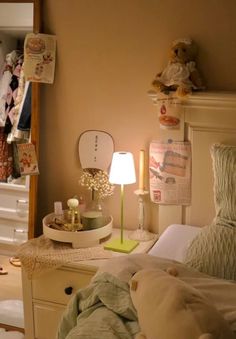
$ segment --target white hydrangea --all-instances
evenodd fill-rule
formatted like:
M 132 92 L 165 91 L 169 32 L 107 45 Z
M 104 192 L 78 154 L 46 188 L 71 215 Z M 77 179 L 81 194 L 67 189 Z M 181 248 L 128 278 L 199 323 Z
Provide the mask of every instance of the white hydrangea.
M 103 199 L 113 194 L 114 189 L 114 185 L 113 185 L 109 182 L 109 178 L 108 173 L 102 170 L 86 169 L 87 170 L 83 170 L 83 173 L 79 181 L 80 185 L 86 187 L 90 190 L 96 192 L 96 197 L 99 199 Z

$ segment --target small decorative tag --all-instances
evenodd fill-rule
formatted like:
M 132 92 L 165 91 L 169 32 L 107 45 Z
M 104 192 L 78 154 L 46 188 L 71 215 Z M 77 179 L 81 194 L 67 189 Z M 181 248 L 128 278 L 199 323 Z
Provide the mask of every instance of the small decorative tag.
M 171 98 L 167 98 L 162 101 L 163 102 L 159 104 L 158 120 L 159 119 L 160 128 L 165 129 L 178 129 L 180 128 L 181 116 L 183 110 L 181 105 L 180 103 L 175 101 Z

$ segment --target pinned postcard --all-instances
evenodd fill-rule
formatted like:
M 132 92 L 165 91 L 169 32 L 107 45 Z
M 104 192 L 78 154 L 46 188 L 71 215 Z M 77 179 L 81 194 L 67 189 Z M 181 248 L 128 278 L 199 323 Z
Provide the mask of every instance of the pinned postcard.
M 35 150 L 35 146 L 31 143 L 24 143 L 20 144 L 17 144 L 18 154 L 19 163 L 20 171 L 21 175 L 30 175 L 39 174 L 38 164 Z
M 55 69 L 56 47 L 56 36 L 54 35 L 29 33 L 26 36 L 24 44 L 24 70 L 25 76 L 27 81 L 53 84 L 54 78 Z

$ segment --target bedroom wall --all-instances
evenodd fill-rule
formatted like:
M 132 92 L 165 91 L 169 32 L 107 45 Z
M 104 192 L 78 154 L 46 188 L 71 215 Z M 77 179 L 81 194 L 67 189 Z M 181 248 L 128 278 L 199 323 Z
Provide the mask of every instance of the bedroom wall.
M 209 90 L 236 90 L 236 42 L 235 38 L 236 28 L 236 0 L 178 0 L 98 0 L 44 0 L 43 20 L 45 33 L 57 34 L 57 60 L 55 81 L 53 85 L 42 85 L 40 148 L 39 205 L 38 229 L 40 233 L 42 216 L 52 211 L 54 200 L 61 200 L 64 204 L 69 197 L 81 193 L 78 183 L 80 169 L 77 151 L 78 136 L 86 129 L 101 129 L 113 135 L 116 150 L 127 150 L 133 152 L 138 172 L 138 162 L 139 150 L 143 148 L 148 151 L 149 142 L 159 137 L 157 114 L 147 94 L 153 77 L 166 66 L 169 44 L 176 38 L 189 36 L 196 40 L 199 48 L 198 66 L 206 81 Z M 125 224 L 129 228 L 136 228 L 137 220 L 137 199 L 133 192 L 137 188 L 137 184 L 126 186 Z M 107 207 L 114 218 L 115 224 L 119 224 L 119 189 L 116 188 L 115 194 L 106 201 Z M 158 230 L 158 206 L 147 201 L 148 221 L 151 230 Z M 148 188 L 148 179 L 146 174 L 146 184 Z

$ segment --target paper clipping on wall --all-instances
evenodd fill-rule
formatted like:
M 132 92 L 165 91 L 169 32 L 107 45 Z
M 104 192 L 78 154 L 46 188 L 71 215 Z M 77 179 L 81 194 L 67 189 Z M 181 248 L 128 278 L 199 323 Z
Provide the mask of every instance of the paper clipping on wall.
M 35 150 L 35 146 L 31 143 L 24 143 L 20 144 L 17 144 L 18 154 L 19 163 L 20 171 L 21 175 L 32 175 L 39 174 L 38 164 Z
M 160 204 L 189 205 L 191 201 L 191 146 L 190 142 L 164 142 L 154 141 L 150 143 L 149 158 L 150 197 L 152 202 Z
M 56 48 L 56 36 L 52 35 L 44 34 L 38 34 L 30 33 L 26 35 L 24 43 L 24 70 L 25 76 L 27 81 L 45 83 L 53 83 L 54 79 L 55 68 Z

